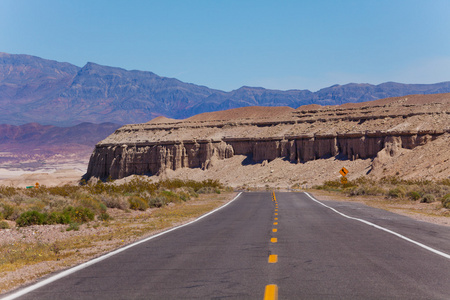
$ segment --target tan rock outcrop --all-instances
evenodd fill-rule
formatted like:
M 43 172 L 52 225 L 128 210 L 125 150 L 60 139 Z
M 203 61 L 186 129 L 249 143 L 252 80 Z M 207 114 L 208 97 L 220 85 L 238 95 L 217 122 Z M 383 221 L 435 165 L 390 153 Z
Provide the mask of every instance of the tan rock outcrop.
M 237 155 L 245 155 L 255 163 L 273 160 L 280 157 L 293 163 L 301 163 L 322 158 L 332 157 L 351 160 L 373 158 L 375 167 L 388 159 L 399 155 L 403 149 L 411 149 L 425 144 L 450 130 L 449 105 L 450 94 L 440 94 L 437 102 L 433 102 L 429 95 L 418 95 L 399 98 L 386 99 L 344 107 L 315 107 L 308 109 L 300 108 L 296 110 L 275 108 L 245 108 L 222 112 L 204 114 L 185 120 L 166 120 L 162 118 L 157 122 L 124 126 L 97 145 L 91 157 L 86 177 L 121 178 L 134 174 L 142 174 L 155 175 L 168 170 L 177 170 L 183 168 L 197 168 L 208 169 L 218 161 L 227 159 Z M 226 119 L 233 115 L 240 116 L 236 118 Z

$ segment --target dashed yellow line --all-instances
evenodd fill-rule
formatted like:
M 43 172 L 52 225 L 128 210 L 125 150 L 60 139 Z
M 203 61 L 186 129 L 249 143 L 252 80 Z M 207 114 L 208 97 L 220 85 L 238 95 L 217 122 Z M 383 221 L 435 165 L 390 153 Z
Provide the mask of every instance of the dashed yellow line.
M 277 263 L 278 261 L 278 255 L 272 254 L 270 256 L 269 254 L 268 263 Z
M 269 284 L 271 285 L 267 285 L 265 289 L 264 300 L 278 300 L 278 289 L 277 285 L 273 284 Z
M 274 284 L 270 284 L 266 286 L 264 296 L 264 300 L 278 300 L 278 286 Z M 278 205 L 275 193 L 275 191 L 273 191 L 272 196 L 272 200 L 275 204 L 275 210 L 274 215 L 277 216 L 278 214 Z M 277 263 L 278 261 L 278 255 L 272 254 L 268 256 L 268 263 Z M 277 240 L 278 241 L 276 237 L 272 237 L 270 241 L 272 242 L 270 243 L 277 243 Z M 277 232 L 277 228 L 273 228 L 271 232 Z M 278 217 L 274 217 L 274 221 L 278 221 Z M 278 225 L 278 222 L 273 222 L 274 226 Z

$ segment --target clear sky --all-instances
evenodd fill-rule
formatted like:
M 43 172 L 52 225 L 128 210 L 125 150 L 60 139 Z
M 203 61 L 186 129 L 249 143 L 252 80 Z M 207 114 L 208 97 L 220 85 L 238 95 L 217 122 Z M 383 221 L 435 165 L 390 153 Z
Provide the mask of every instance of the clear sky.
M 377 84 L 389 81 L 408 83 L 430 83 L 450 81 L 450 0 L 333 0 L 288 1 L 204 0 L 117 1 L 110 0 L 0 0 L 0 52 L 35 55 L 43 58 L 69 62 L 81 67 L 87 62 L 138 70 L 151 71 L 161 76 L 178 78 L 183 81 L 228 91 L 244 86 L 260 86 L 273 89 L 308 89 L 313 91 L 336 84 L 343 84 L 352 82 Z

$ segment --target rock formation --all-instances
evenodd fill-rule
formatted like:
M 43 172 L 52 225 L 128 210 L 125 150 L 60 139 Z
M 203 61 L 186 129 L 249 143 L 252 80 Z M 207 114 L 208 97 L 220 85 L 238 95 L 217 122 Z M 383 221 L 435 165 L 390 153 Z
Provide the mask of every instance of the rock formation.
M 293 163 L 301 163 L 322 158 L 335 157 L 339 159 L 375 159 L 374 166 L 388 157 L 396 156 L 402 149 L 411 149 L 424 144 L 450 132 L 450 94 L 438 94 L 436 95 L 414 95 L 405 97 L 391 98 L 356 104 L 346 104 L 339 106 L 325 106 L 311 105 L 301 107 L 295 110 L 288 107 L 250 107 L 212 113 L 205 113 L 183 120 L 159 118 L 148 123 L 123 126 L 107 138 L 96 145 L 95 150 L 91 157 L 86 177 L 96 177 L 105 178 L 110 176 L 114 179 L 121 178 L 134 174 L 144 174 L 153 175 L 161 173 L 168 169 L 175 170 L 182 168 L 197 168 L 208 169 L 219 160 L 225 160 L 236 155 L 246 155 L 250 164 L 282 158 Z

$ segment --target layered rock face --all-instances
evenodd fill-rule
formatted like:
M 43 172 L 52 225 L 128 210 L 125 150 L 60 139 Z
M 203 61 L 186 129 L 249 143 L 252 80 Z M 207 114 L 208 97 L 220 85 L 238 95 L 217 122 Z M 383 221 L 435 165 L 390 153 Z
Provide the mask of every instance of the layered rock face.
M 161 118 L 145 124 L 129 125 L 124 126 L 97 145 L 91 157 L 86 178 L 95 177 L 105 178 L 110 176 L 114 179 L 121 178 L 134 174 L 142 174 L 153 175 L 161 173 L 168 169 L 175 170 L 182 168 L 199 168 L 208 169 L 218 160 L 225 160 L 236 155 L 246 155 L 248 163 L 258 163 L 273 160 L 280 157 L 293 163 L 302 163 L 312 160 L 331 157 L 350 160 L 374 158 L 382 151 L 393 157 L 400 148 L 411 149 L 425 144 L 450 131 L 450 119 L 449 114 L 450 94 L 420 95 L 379 100 L 371 102 L 328 107 L 312 106 L 301 107 L 296 110 L 285 107 L 251 107 L 198 115 L 185 120 L 173 120 Z

